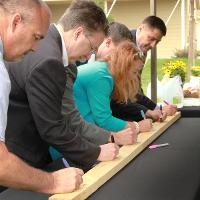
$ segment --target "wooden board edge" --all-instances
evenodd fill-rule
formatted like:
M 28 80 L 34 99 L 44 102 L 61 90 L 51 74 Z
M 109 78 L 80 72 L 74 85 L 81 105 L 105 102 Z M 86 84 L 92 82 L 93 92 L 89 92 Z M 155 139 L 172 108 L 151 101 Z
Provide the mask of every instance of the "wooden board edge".
M 180 118 L 181 116 L 180 112 L 177 112 L 174 116 L 168 117 L 165 122 L 161 123 L 154 123 L 154 130 L 150 132 L 142 133 L 138 136 L 138 140 L 139 142 L 137 144 L 124 146 L 120 148 L 120 152 L 118 158 L 112 161 L 104 162 L 102 162 L 97 165 L 86 173 L 83 177 L 83 183 L 80 189 L 72 193 L 60 194 L 56 194 L 50 197 L 49 200 L 83 200 L 87 198 L 113 176 L 125 166 L 135 157 L 142 151 L 153 141 L 160 135 L 170 126 Z

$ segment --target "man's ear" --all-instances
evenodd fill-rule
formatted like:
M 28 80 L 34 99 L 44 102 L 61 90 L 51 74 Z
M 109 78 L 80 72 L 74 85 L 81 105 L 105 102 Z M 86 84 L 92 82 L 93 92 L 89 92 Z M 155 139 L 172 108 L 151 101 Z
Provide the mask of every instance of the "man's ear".
M 109 47 L 110 46 L 112 42 L 112 38 L 110 37 L 109 36 L 106 40 L 106 47 Z
M 138 27 L 139 32 L 141 32 L 142 29 L 144 29 L 144 24 L 140 24 Z
M 84 32 L 84 28 L 82 26 L 78 26 L 80 27 L 76 28 L 73 34 L 74 40 L 77 40 L 80 35 Z
M 12 31 L 13 33 L 22 21 L 22 18 L 20 14 L 18 13 L 16 14 L 12 17 L 12 25 L 11 23 L 12 29 Z

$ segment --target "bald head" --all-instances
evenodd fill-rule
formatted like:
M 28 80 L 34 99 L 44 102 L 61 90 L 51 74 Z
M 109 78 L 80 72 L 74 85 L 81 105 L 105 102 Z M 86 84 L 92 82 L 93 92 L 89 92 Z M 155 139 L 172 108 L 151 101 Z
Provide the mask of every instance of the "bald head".
M 50 10 L 46 3 L 40 0 L 0 0 L 0 14 L 1 16 L 2 12 L 5 14 L 9 14 L 20 13 L 22 16 L 23 20 L 25 20 L 25 21 L 29 20 L 33 17 L 35 9 L 36 10 L 45 10 L 49 18 L 50 18 L 51 14 Z
M 4 59 L 9 61 L 16 60 L 23 57 L 27 53 L 30 51 L 35 51 L 39 40 L 41 40 L 46 35 L 50 22 L 50 17 L 51 13 L 46 3 L 40 0 L 0 0 L 0 37 L 3 43 Z

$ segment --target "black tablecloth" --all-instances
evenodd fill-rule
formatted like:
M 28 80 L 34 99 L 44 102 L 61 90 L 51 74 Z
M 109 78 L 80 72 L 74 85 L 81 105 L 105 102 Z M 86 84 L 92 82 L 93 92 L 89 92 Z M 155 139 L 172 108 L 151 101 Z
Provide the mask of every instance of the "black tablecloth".
M 27 191 L 18 190 L 12 189 L 7 189 L 7 190 L 1 193 L 0 196 L 0 200 L 49 200 L 47 199 L 51 196 L 49 195 L 47 195 L 33 192 Z
M 161 136 L 153 143 L 170 143 L 169 147 L 164 147 L 152 150 L 147 149 L 143 152 L 127 166 L 117 174 L 97 191 L 88 198 L 90 200 L 187 200 L 200 199 L 198 196 L 198 188 L 200 184 L 200 119 L 196 118 L 181 118 Z
M 199 200 L 200 198 L 199 192 L 200 180 L 200 118 L 181 118 L 153 143 L 170 143 L 169 146 L 152 150 L 146 149 L 126 167 L 113 177 L 98 190 L 87 199 L 92 200 L 195 200 Z M 26 192 L 10 189 L 0 194 L 0 200 L 47 200 L 48 196 L 30 192 Z
M 195 117 L 199 117 L 200 119 L 200 106 L 185 106 L 182 108 L 178 110 L 181 111 L 181 116 L 184 117 L 190 117 L 194 118 Z

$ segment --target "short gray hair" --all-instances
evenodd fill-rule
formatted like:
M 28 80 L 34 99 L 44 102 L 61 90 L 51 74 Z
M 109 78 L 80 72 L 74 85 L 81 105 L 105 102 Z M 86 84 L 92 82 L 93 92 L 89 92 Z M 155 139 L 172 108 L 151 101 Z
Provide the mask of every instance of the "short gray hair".
M 65 12 L 58 22 L 64 29 L 64 31 L 66 31 L 70 30 L 79 26 L 84 26 L 88 31 L 93 32 L 104 32 L 105 35 L 107 35 L 108 29 L 108 22 L 105 15 L 104 11 L 92 1 L 90 0 L 74 0 Z
M 47 11 L 49 15 L 49 17 L 51 16 L 51 12 L 49 8 L 46 3 L 41 0 L 0 0 L 0 14 L 2 9 L 5 13 L 13 14 L 18 12 L 19 13 L 22 15 L 23 20 L 28 20 L 33 17 L 34 10 L 38 8 L 40 9 L 45 8 Z

